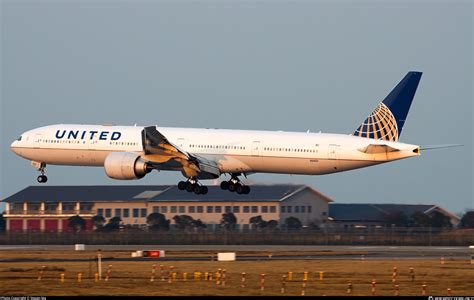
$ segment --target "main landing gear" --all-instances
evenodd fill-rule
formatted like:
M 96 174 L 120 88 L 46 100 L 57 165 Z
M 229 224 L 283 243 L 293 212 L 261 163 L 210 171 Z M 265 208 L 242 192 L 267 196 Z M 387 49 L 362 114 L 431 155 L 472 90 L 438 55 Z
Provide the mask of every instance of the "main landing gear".
M 46 177 L 45 172 L 46 165 L 45 163 L 33 162 L 32 161 L 32 165 L 39 171 L 40 171 L 41 175 L 37 177 L 37 181 L 40 183 L 46 183 L 47 181 L 47 175 Z
M 232 178 L 228 181 L 225 181 L 221 182 L 220 187 L 224 190 L 228 190 L 231 192 L 235 192 L 238 194 L 249 194 L 250 192 L 250 187 L 241 183 L 237 176 L 233 175 L 232 174 Z
M 198 195 L 203 193 L 203 195 L 208 193 L 208 187 L 200 184 L 195 178 L 191 178 L 187 180 L 189 181 L 180 181 L 178 184 L 178 189 L 181 190 L 185 190 L 189 192 L 193 192 Z

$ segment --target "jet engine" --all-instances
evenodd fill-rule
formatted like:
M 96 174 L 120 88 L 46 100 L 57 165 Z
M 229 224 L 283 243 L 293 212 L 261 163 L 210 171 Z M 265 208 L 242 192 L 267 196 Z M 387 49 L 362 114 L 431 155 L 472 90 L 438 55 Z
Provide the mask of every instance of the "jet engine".
M 108 155 L 105 160 L 104 164 L 104 168 L 107 175 L 111 178 L 122 180 L 130 180 L 143 178 L 147 173 L 151 172 L 152 169 L 148 163 L 141 158 L 139 154 L 135 153 L 127 152 L 113 152 Z

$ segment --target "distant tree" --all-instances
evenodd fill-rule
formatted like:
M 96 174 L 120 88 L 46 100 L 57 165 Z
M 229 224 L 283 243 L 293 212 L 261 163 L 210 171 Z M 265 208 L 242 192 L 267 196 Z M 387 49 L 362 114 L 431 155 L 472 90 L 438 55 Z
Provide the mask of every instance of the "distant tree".
M 4 214 L 0 214 L 0 231 L 5 231 L 6 227 L 6 221 L 3 215 Z
M 271 230 L 273 230 L 277 228 L 279 223 L 277 223 L 279 222 L 275 220 L 271 220 L 269 221 L 268 221 L 266 225 L 266 229 Z
M 237 222 L 237 220 L 235 216 L 232 212 L 230 212 L 222 214 L 222 218 L 220 223 L 223 228 L 227 230 L 234 230 L 236 226 Z
M 193 228 L 193 222 L 194 220 L 191 216 L 187 215 L 175 215 L 173 218 L 174 222 L 175 220 L 175 225 L 177 229 L 182 230 L 186 230 L 192 228 Z
M 302 228 L 302 224 L 301 222 L 298 218 L 294 217 L 289 217 L 285 219 L 285 224 L 287 229 L 292 230 L 298 230 Z
M 467 211 L 463 216 L 461 219 L 460 223 L 460 227 L 463 228 L 474 228 L 474 211 Z
M 261 229 L 266 227 L 267 226 L 267 222 L 264 220 L 263 220 L 262 216 L 258 215 L 260 216 L 254 216 L 249 219 L 249 223 L 252 225 L 252 228 Z
M 430 215 L 430 225 L 433 227 L 449 228 L 452 227 L 452 224 L 449 217 L 445 215 L 440 212 L 435 210 Z
M 122 222 L 121 218 L 116 216 L 116 217 L 111 218 L 107 224 L 103 227 L 103 230 L 108 231 L 115 231 L 119 230 Z
M 72 228 L 73 231 L 78 232 L 85 229 L 86 224 L 86 220 L 85 220 L 81 217 L 78 215 L 74 216 L 73 216 L 68 219 L 69 223 L 68 222 L 68 227 Z
M 92 217 L 91 222 L 92 220 L 93 226 L 94 226 L 96 230 L 100 231 L 103 227 L 106 221 L 104 217 L 99 215 L 95 215 L 97 216 Z
M 151 213 L 151 214 L 147 216 L 147 223 L 149 227 L 149 229 L 154 230 L 166 231 L 170 229 L 169 228 L 170 220 L 167 220 L 165 216 L 163 214 L 159 213 Z
M 408 221 L 408 226 L 415 227 L 429 227 L 431 223 L 431 221 L 430 216 L 422 212 L 418 211 L 415 211 L 410 217 Z
M 192 230 L 206 228 L 206 226 L 200 219 L 196 220 L 194 220 L 191 216 L 185 215 L 177 215 L 173 217 L 174 222 L 175 220 L 176 227 L 177 229 L 184 230 Z
M 203 229 L 208 227 L 199 219 L 197 221 L 196 219 L 193 223 L 194 227 L 197 229 Z
M 403 227 L 408 226 L 408 218 L 404 212 L 400 211 L 396 211 L 388 214 L 385 216 L 385 220 L 384 220 L 386 225 L 390 226 L 393 224 L 398 227 Z

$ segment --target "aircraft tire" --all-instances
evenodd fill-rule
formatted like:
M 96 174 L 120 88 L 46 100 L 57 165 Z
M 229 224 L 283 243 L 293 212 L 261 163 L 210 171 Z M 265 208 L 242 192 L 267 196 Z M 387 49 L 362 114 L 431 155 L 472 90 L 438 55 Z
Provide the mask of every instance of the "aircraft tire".
M 222 181 L 220 184 L 220 188 L 223 190 L 228 190 L 229 186 L 229 182 L 227 181 Z
M 186 182 L 182 181 L 180 181 L 177 186 L 179 190 L 185 190 L 186 188 Z

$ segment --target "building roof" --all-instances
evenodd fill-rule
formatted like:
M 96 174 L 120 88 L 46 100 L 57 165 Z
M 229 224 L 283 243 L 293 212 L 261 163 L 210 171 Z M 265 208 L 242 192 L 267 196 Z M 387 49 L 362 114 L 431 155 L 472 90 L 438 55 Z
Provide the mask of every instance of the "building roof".
M 435 205 L 415 204 L 358 204 L 336 203 L 330 203 L 329 208 L 329 217 L 336 221 L 366 221 L 379 222 L 385 220 L 386 216 L 395 212 L 402 212 L 409 216 L 418 211 L 424 213 L 429 213 L 432 209 L 437 209 L 451 217 L 457 218 L 458 217 Z
M 322 199 L 328 202 L 332 201 L 330 198 L 324 195 L 308 186 L 304 185 L 276 184 L 278 185 L 252 185 L 250 194 L 245 195 L 241 195 L 227 191 L 221 190 L 219 186 L 208 186 L 209 190 L 207 195 L 198 195 L 184 191 L 180 191 L 176 186 L 164 185 L 158 186 L 138 185 L 77 186 L 30 186 L 11 196 L 2 201 L 7 202 L 98 202 L 121 201 L 131 202 L 135 201 L 160 202 L 168 202 L 172 201 L 181 202 L 217 202 L 221 201 L 238 202 L 267 202 L 284 201 L 289 197 L 298 193 L 303 190 L 308 189 L 312 191 Z
M 5 202 L 74 202 L 78 201 L 83 202 L 112 201 L 138 201 L 142 202 L 146 198 L 145 191 L 163 192 L 171 186 L 151 186 L 143 185 L 139 186 L 123 185 L 119 186 L 113 185 L 109 185 L 105 186 L 30 186 L 3 200 Z
M 204 196 L 180 191 L 175 185 L 165 192 L 148 200 L 158 202 L 163 201 L 192 202 L 196 201 L 217 202 L 221 201 L 236 202 L 269 202 L 282 201 L 289 196 L 293 195 L 302 190 L 309 187 L 302 185 L 286 185 L 282 184 L 280 185 L 257 185 L 251 186 L 251 192 L 248 194 L 238 194 L 223 190 L 218 186 L 208 186 L 208 193 Z

